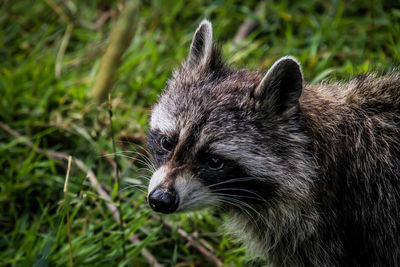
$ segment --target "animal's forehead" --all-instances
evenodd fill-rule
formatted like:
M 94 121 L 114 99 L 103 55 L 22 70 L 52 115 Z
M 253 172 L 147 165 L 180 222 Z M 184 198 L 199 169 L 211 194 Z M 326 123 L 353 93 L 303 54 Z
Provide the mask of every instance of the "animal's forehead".
M 248 101 L 251 92 L 262 78 L 261 73 L 244 70 L 232 72 L 228 75 L 215 78 L 215 75 L 208 73 L 202 75 L 185 72 L 181 70 L 169 81 L 167 86 L 153 110 L 151 121 L 151 128 L 160 130 L 165 133 L 172 132 L 176 133 L 195 124 L 206 121 L 211 122 L 217 120 L 230 110 L 242 110 Z
M 179 99 L 162 98 L 154 108 L 153 111 L 150 125 L 152 129 L 158 130 L 162 133 L 168 135 L 181 135 L 189 129 L 202 128 L 206 123 L 210 123 L 210 115 L 214 115 L 218 108 L 215 105 L 214 100 L 202 101 L 200 102 L 193 98 L 191 99 L 186 96 Z

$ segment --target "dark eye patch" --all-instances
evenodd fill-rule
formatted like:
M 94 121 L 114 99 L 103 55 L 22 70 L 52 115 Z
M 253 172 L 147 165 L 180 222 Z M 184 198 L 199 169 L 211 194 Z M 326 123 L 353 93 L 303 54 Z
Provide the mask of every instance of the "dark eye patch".
M 266 201 L 276 195 L 276 185 L 272 183 L 272 179 L 266 179 L 250 176 L 241 165 L 234 161 L 210 152 L 211 151 L 203 150 L 196 157 L 197 161 L 193 163 L 192 167 L 196 177 L 205 185 L 209 187 L 211 192 L 215 194 L 220 194 L 230 198 L 234 198 L 238 200 L 255 203 L 260 203 Z M 209 160 L 214 157 L 223 160 L 223 168 L 213 169 L 209 169 Z
M 171 153 L 173 150 L 176 144 L 177 140 L 177 135 L 168 136 L 164 135 L 158 130 L 151 130 L 148 132 L 147 141 L 148 147 L 151 154 L 155 162 L 157 168 L 159 167 L 167 161 L 171 155 Z
M 244 173 L 239 165 L 235 162 L 222 156 L 218 155 L 206 150 L 203 150 L 198 153 L 196 157 L 196 161 L 193 165 L 194 171 L 204 184 L 209 185 L 209 186 L 225 180 L 241 177 Z

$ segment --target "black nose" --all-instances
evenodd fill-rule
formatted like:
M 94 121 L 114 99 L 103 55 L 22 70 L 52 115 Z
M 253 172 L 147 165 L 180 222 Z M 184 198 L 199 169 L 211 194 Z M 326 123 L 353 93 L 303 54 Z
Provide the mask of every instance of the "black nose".
M 169 190 L 161 188 L 156 188 L 150 193 L 148 198 L 149 204 L 154 211 L 165 213 L 171 213 L 177 210 L 179 203 L 179 197 L 177 193 L 174 189 L 169 189 Z

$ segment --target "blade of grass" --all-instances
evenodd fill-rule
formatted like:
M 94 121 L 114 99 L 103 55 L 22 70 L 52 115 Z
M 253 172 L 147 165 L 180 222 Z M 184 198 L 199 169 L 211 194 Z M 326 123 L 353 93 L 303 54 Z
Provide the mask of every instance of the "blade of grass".
M 64 199 L 66 203 L 66 209 L 67 221 L 68 237 L 70 253 L 70 261 L 71 267 L 73 267 L 74 266 L 73 257 L 72 240 L 71 235 L 70 213 L 69 215 L 69 201 L 67 196 L 68 188 L 68 184 L 70 176 L 71 164 L 72 160 L 72 156 L 68 156 L 68 164 L 66 178 L 64 188 Z

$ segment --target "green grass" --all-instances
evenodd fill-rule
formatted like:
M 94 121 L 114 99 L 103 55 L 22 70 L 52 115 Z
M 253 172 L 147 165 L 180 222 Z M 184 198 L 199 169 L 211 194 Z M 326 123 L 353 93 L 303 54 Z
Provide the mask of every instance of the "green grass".
M 41 0 L 19 1 L 3 0 L 0 5 L 0 120 L 34 143 L 34 148 L 26 147 L 24 138 L 15 138 L 0 129 L 0 266 L 69 266 L 69 251 L 63 190 L 67 162 L 51 159 L 37 148 L 60 151 L 82 160 L 93 169 L 100 182 L 108 187 L 115 203 L 120 203 L 126 225 L 124 235 L 135 234 L 141 242 L 125 242 L 127 255 L 123 258 L 121 232 L 105 203 L 86 178 L 86 174 L 73 163 L 68 196 L 71 214 L 72 242 L 75 266 L 147 266 L 146 260 L 140 253 L 145 247 L 159 262 L 168 266 L 213 266 L 211 262 L 179 236 L 178 228 L 197 235 L 199 241 L 228 266 L 239 266 L 249 260 L 245 250 L 227 235 L 223 235 L 221 225 L 227 218 L 211 210 L 196 213 L 162 216 L 173 223 L 172 230 L 164 225 L 161 220 L 153 217 L 140 187 L 129 188 L 130 183 L 148 183 L 139 176 L 148 175 L 139 161 L 131 164 L 129 158 L 119 157 L 118 162 L 122 170 L 121 202 L 116 198 L 115 171 L 103 154 L 112 153 L 112 142 L 107 106 L 91 104 L 91 90 L 110 31 L 116 20 L 123 1 L 54 1 L 72 21 L 74 28 L 61 64 L 62 72 L 58 79 L 55 75 L 55 66 L 67 25 L 47 3 Z M 348 79 L 354 75 L 374 71 L 382 74 L 400 65 L 400 5 L 395 6 L 391 1 L 267 1 L 259 6 L 261 12 L 254 14 L 258 1 L 158 1 L 142 2 L 136 35 L 124 56 L 113 91 L 113 123 L 117 140 L 122 136 L 145 137 L 150 110 L 171 73 L 187 55 L 192 34 L 202 18 L 209 18 L 214 26 L 214 37 L 222 46 L 224 56 L 228 62 L 241 68 L 266 69 L 279 57 L 289 54 L 297 57 L 302 63 L 306 79 L 312 83 L 327 79 Z M 234 44 L 233 39 L 238 28 L 246 18 L 253 18 L 259 25 L 242 44 Z M 136 146 L 117 142 L 117 150 L 137 150 Z M 103 24 L 97 22 L 107 13 L 111 14 Z

